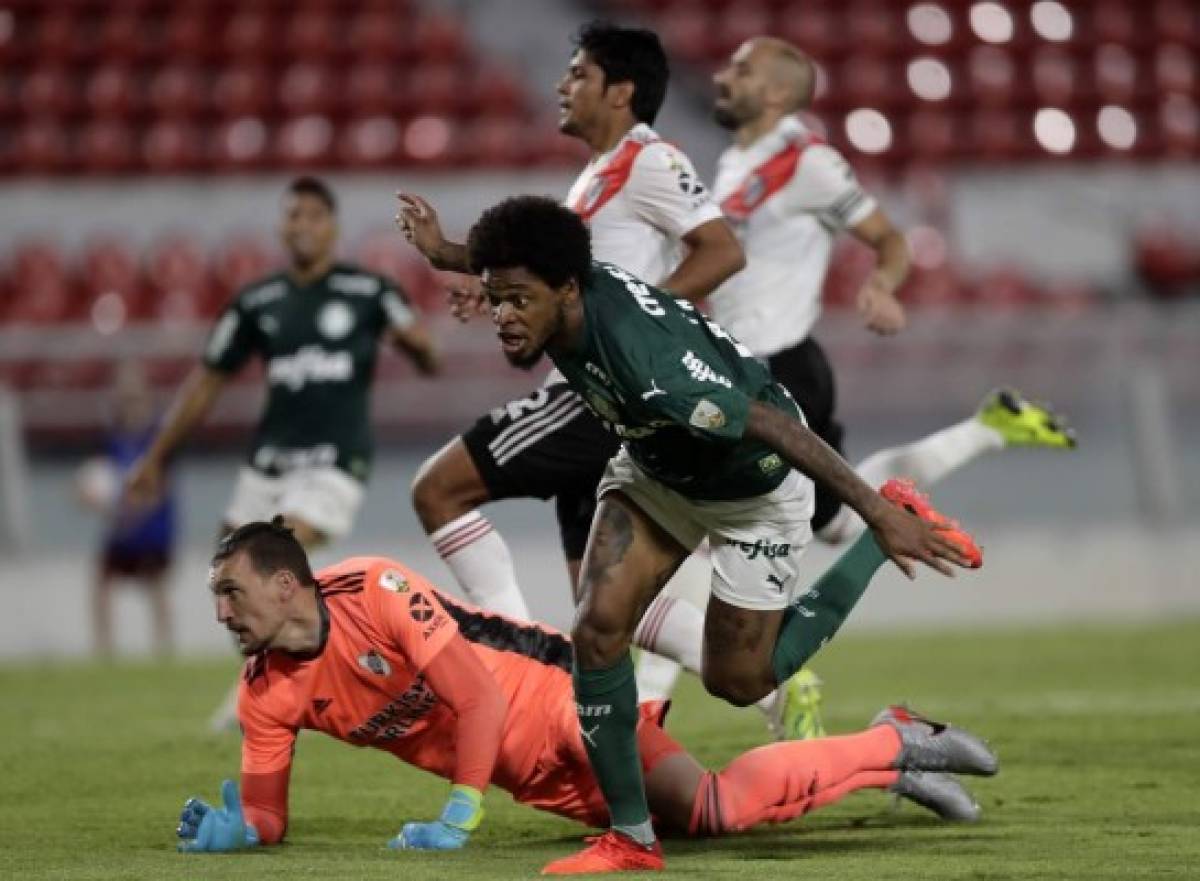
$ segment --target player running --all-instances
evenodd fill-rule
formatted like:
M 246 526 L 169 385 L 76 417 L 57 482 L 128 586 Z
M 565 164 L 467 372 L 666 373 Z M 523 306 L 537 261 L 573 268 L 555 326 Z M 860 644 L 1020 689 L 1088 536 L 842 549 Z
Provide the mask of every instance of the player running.
M 586 143 L 593 154 L 564 201 L 591 229 L 597 255 L 690 300 L 700 300 L 745 263 L 737 241 L 686 155 L 651 129 L 664 99 L 669 75 L 667 60 L 657 36 L 649 31 L 595 23 L 583 27 L 575 39 L 576 48 L 558 85 L 561 131 Z M 557 373 L 527 398 L 501 404 L 424 463 L 413 486 L 413 506 L 436 549 L 472 602 L 517 617 L 528 617 L 508 546 L 477 508 L 490 501 L 521 497 L 553 498 L 571 583 L 574 588 L 595 505 L 595 488 L 617 444 Z M 438 268 L 468 272 L 464 245 L 446 241 L 433 208 L 417 196 L 403 194 L 397 221 L 409 240 Z M 670 601 L 646 614 L 662 639 L 672 639 L 676 619 L 699 620 L 699 611 Z
M 908 484 L 892 481 L 878 494 L 804 424 L 800 409 L 758 359 L 689 304 L 649 286 L 619 267 L 592 262 L 588 231 L 577 215 L 546 199 L 520 196 L 485 211 L 468 236 L 470 267 L 481 275 L 504 355 L 513 364 L 531 363 L 545 353 L 623 446 L 607 466 L 581 572 L 582 597 L 573 629 L 575 695 L 589 757 L 613 818 L 610 833 L 581 853 L 546 867 L 549 873 L 566 874 L 662 866 L 636 756 L 637 695 L 629 647 L 642 612 L 688 555 L 707 538 L 713 560 L 712 594 L 705 615 L 703 679 L 709 691 L 739 706 L 756 702 L 797 671 L 838 629 L 879 567 L 890 557 L 912 578 L 918 560 L 949 576 L 950 565 L 979 566 L 982 558 L 970 537 L 936 512 Z M 871 527 L 809 590 L 801 586 L 798 560 L 811 535 L 813 488 L 811 477 L 826 481 Z
M 742 44 L 715 78 L 714 118 L 733 135 L 733 143 L 720 158 L 712 191 L 746 251 L 747 267 L 717 288 L 708 301 L 713 319 L 762 361 L 799 404 L 810 429 L 836 451 L 843 452 L 843 428 L 836 417 L 834 373 L 812 330 L 820 315 L 821 293 L 837 233 L 846 229 L 875 252 L 877 264 L 856 296 L 857 309 L 867 329 L 886 336 L 904 329 L 906 312 L 894 293 L 909 274 L 908 246 L 879 204 L 860 185 L 847 161 L 793 115 L 810 107 L 816 77 L 812 61 L 794 46 L 773 37 L 759 37 Z M 1071 448 L 1076 439 L 1053 413 L 1007 390 L 990 394 L 973 416 L 906 446 L 877 451 L 854 468 L 869 485 L 879 486 L 892 477 L 906 475 L 926 487 L 984 454 L 1013 446 Z M 863 520 L 826 485 L 817 481 L 812 528 L 818 539 L 837 544 L 862 532 Z M 819 717 L 813 710 L 812 678 L 793 677 L 773 709 L 779 736 L 797 737 L 819 727 Z M 660 658 L 639 667 L 639 688 L 643 697 L 667 697 L 679 667 Z M 647 664 L 655 665 L 652 681 Z
M 609 818 L 583 746 L 593 731 L 577 724 L 570 680 L 572 646 L 563 635 L 547 627 L 504 617 L 446 597 L 418 574 L 392 559 L 355 557 L 312 575 L 305 551 L 281 521 L 248 523 L 226 536 L 213 558 L 210 579 L 218 620 L 234 634 L 248 659 L 238 699 L 243 732 L 241 796 L 232 780 L 223 784 L 223 808 L 191 798 L 182 812 L 178 833 L 184 852 L 226 851 L 282 841 L 287 828 L 289 779 L 298 730 L 317 730 L 356 746 L 373 746 L 451 781 L 445 809 L 437 820 L 405 823 L 389 847 L 446 850 L 462 848 L 483 818 L 483 795 L 490 782 L 508 791 L 519 802 L 594 826 L 606 826 Z M 864 787 L 890 788 L 908 795 L 948 819 L 975 820 L 980 808 L 949 773 L 994 774 L 998 762 L 983 743 L 963 730 L 930 722 L 897 706 L 881 712 L 870 729 L 850 736 L 773 744 L 744 753 L 719 772 L 706 771 L 661 728 L 666 705 L 646 704 L 637 712 L 637 737 L 651 805 L 661 827 L 693 835 L 717 835 L 795 818 Z

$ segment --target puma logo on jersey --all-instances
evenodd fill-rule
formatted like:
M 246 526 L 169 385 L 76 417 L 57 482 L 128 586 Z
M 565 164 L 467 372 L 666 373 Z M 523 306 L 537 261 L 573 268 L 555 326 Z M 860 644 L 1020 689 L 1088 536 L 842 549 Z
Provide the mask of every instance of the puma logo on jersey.
M 658 388 L 654 379 L 652 377 L 651 384 L 651 389 L 641 394 L 642 401 L 648 400 L 653 397 L 661 395 L 667 395 L 666 391 Z
M 299 391 L 310 383 L 337 382 L 347 382 L 353 378 L 354 366 L 352 354 L 346 351 L 330 352 L 318 346 L 304 346 L 289 356 L 278 357 L 271 360 L 268 367 L 268 379 L 271 384 L 285 386 L 293 391 Z
M 729 379 L 719 374 L 704 361 L 689 350 L 685 352 L 681 359 L 681 363 L 688 371 L 692 379 L 699 382 L 710 382 L 721 385 L 726 388 L 731 388 L 732 384 Z

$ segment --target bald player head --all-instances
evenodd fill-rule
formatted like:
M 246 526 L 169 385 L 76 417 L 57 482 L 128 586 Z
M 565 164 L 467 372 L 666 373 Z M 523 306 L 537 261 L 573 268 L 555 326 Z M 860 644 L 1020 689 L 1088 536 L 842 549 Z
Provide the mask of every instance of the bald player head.
M 778 118 L 805 108 L 811 103 L 815 82 L 815 69 L 810 59 L 801 51 L 785 41 L 771 37 L 757 37 L 745 42 L 733 53 L 728 64 L 713 77 L 718 92 L 714 105 L 714 117 L 720 126 L 734 130 L 765 121 L 773 125 Z

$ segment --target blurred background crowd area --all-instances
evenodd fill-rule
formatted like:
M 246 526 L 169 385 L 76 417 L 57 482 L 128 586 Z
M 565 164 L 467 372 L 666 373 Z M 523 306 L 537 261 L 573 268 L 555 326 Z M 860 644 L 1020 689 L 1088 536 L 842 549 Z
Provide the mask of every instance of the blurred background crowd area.
M 556 133 L 554 91 L 578 24 L 596 16 L 643 23 L 659 31 L 673 63 L 671 92 L 658 129 L 689 152 L 707 180 L 728 137 L 710 121 L 711 75 L 744 38 L 766 32 L 793 41 L 816 59 L 820 82 L 809 122 L 844 153 L 910 238 L 915 268 L 901 295 L 913 310 L 912 332 L 882 343 L 856 326 L 851 300 L 870 264 L 870 251 L 843 240 L 828 277 L 823 329 L 841 375 L 847 416 L 952 413 L 970 405 L 993 379 L 1020 383 L 1105 426 L 1126 421 L 1134 404 L 1105 410 L 1137 374 L 1160 386 L 1166 415 L 1191 412 L 1199 392 L 1189 378 L 1200 351 L 1196 301 L 1200 270 L 1200 7 L 1187 0 L 849 0 L 611 0 L 602 3 L 531 0 L 0 0 L 0 383 L 14 390 L 32 453 L 86 446 L 104 425 L 106 389 L 118 360 L 136 356 L 162 393 L 174 387 L 193 362 L 213 317 L 238 287 L 281 264 L 274 236 L 281 190 L 295 173 L 321 173 L 339 193 L 344 255 L 396 278 L 441 332 L 449 369 L 439 381 L 418 383 L 397 359 L 383 358 L 375 411 L 384 440 L 423 440 L 453 432 L 498 401 L 528 389 L 530 377 L 501 369 L 487 322 L 458 327 L 443 314 L 444 283 L 391 228 L 396 188 L 415 189 L 439 207 L 449 231 L 462 235 L 482 207 L 513 191 L 564 194 L 585 156 L 577 142 Z M 203 439 L 237 449 L 256 415 L 261 384 L 252 368 L 214 414 Z

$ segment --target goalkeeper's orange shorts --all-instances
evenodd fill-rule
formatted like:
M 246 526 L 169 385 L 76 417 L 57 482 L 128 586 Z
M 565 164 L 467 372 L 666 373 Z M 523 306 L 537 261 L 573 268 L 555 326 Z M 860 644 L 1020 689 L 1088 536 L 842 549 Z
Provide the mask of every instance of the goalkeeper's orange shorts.
M 556 732 L 547 741 L 547 747 L 523 786 L 513 796 L 518 802 L 598 828 L 609 826 L 608 809 L 590 766 L 572 701 L 570 705 L 571 712 L 560 719 Z M 663 759 L 685 751 L 662 727 L 668 706 L 666 702 L 657 701 L 640 704 L 637 732 L 638 743 L 644 775 L 649 774 Z

